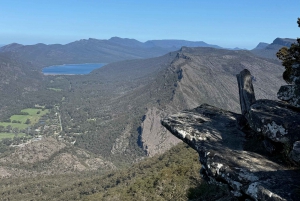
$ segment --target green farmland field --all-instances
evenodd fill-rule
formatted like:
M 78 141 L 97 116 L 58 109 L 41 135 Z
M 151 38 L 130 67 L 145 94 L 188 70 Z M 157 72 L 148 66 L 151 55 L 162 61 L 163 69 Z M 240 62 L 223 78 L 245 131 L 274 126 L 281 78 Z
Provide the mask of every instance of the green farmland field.
M 16 123 L 0 122 L 0 126 L 4 126 L 5 127 L 9 125 L 13 128 L 24 129 L 28 127 L 30 125 L 33 125 L 39 121 L 40 117 L 48 113 L 49 111 L 50 110 L 46 109 L 44 111 L 41 109 L 32 108 L 29 108 L 21 110 L 21 112 L 25 112 L 29 114 L 27 115 L 14 115 L 10 117 L 10 119 L 11 121 L 16 120 L 14 121 L 19 121 L 22 123 Z M 25 124 L 25 123 L 27 119 L 30 119 L 31 124 Z M 36 113 L 40 112 L 39 113 L 39 114 Z
M 0 133 L 0 140 L 4 139 L 5 138 L 12 138 L 16 136 L 15 134 L 13 133 Z M 17 135 L 19 137 L 23 137 L 26 135 L 23 133 L 21 133 Z

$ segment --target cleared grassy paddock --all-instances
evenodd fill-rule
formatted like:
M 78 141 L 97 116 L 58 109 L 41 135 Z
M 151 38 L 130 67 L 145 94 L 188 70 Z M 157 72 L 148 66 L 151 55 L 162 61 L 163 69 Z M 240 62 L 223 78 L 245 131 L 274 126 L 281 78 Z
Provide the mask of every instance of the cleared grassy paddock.
M 0 126 L 2 126 L 6 127 L 9 125 L 13 128 L 24 129 L 28 127 L 29 125 L 33 125 L 39 121 L 40 117 L 48 113 L 49 111 L 48 109 L 44 109 L 44 111 L 41 109 L 32 108 L 29 108 L 21 110 L 21 112 L 25 112 L 29 114 L 27 115 L 14 115 L 10 117 L 10 119 L 11 121 L 16 120 L 14 121 L 19 121 L 22 123 L 0 122 Z M 30 120 L 30 124 L 25 124 L 25 123 L 28 118 Z
M 20 133 L 16 135 L 17 134 L 11 133 L 0 133 L 0 140 L 4 139 L 5 138 L 11 138 L 11 139 L 16 136 L 19 137 L 23 137 L 26 135 L 24 133 Z
M 13 128 L 24 129 L 28 127 L 28 124 L 18 123 L 12 123 L 4 122 L 0 122 L 0 126 L 8 127 L 7 126 L 9 125 Z

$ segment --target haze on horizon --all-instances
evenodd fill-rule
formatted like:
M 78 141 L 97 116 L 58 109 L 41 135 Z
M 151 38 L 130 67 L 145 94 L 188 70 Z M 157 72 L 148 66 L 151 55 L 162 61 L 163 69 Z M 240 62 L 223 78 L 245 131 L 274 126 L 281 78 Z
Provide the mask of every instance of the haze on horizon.
M 163 2 L 155 0 L 136 1 L 132 0 L 124 1 L 119 0 L 111 1 L 79 1 L 63 0 L 42 1 L 32 0 L 27 1 L 15 0 L 11 1 L 5 0 L 0 0 L 1 9 L 0 16 L 0 44 L 18 43 L 27 44 L 43 43 L 48 44 L 65 44 L 77 40 L 90 38 L 107 39 L 116 36 L 123 38 L 133 38 L 143 42 L 148 40 L 171 39 L 179 39 L 193 41 L 203 41 L 208 43 L 230 48 L 238 47 L 252 49 L 260 42 L 271 43 L 276 37 L 287 38 L 297 38 L 299 31 L 296 22 L 299 15 L 300 2 L 295 0 L 287 2 L 278 0 L 270 1 L 240 1 L 236 0 L 228 1 L 206 1 L 192 0 L 182 1 L 176 0 Z

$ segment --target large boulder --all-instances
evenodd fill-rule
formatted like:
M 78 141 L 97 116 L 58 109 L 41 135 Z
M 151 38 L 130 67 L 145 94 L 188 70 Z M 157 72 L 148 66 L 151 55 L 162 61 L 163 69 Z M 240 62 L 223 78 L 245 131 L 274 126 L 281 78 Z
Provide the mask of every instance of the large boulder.
M 272 100 L 258 100 L 253 104 L 251 105 L 250 109 L 246 115 L 246 117 L 251 128 L 258 133 L 263 135 L 271 140 L 275 142 L 279 142 L 288 145 L 292 145 L 296 141 L 300 140 L 300 109 L 292 106 L 286 103 Z
M 278 99 L 279 99 L 288 103 L 296 107 L 300 108 L 300 85 L 283 85 L 285 86 L 281 86 L 277 94 Z
M 270 201 L 289 200 L 300 200 L 300 171 L 298 167 L 290 168 L 282 165 L 282 159 L 271 157 L 267 154 L 274 152 L 279 143 L 281 146 L 281 153 L 290 152 L 284 155 L 300 165 L 300 109 L 284 102 L 269 100 L 256 100 L 252 83 L 252 77 L 249 71 L 245 68 L 237 77 L 239 89 L 241 110 L 242 115 L 227 111 L 205 104 L 191 110 L 172 115 L 162 120 L 162 124 L 173 134 L 188 144 L 198 152 L 202 166 L 200 173 L 208 182 L 217 183 L 224 183 L 230 186 L 233 196 L 243 199 L 266 200 Z M 285 87 L 291 92 L 280 95 L 288 101 L 297 99 L 295 91 L 299 90 L 295 84 L 293 88 Z M 253 143 L 255 137 L 262 138 L 259 142 Z M 293 83 L 297 84 L 297 79 L 295 78 Z M 257 149 L 257 147 L 265 147 L 265 149 Z M 294 73 L 293 76 L 299 76 Z
M 289 79 L 291 82 L 291 84 L 300 85 L 300 63 L 295 62 L 291 67 L 291 72 L 289 74 Z
M 300 108 L 300 63 L 295 62 L 291 67 L 289 71 L 287 71 L 284 73 L 289 81 L 291 85 L 285 85 L 280 88 L 277 94 L 277 96 L 280 100 L 285 101 L 294 106 Z
M 289 156 L 290 156 L 291 159 L 297 163 L 299 163 L 300 165 L 300 141 L 296 141 L 293 145 L 292 149 Z
M 240 104 L 242 116 L 240 119 L 247 119 L 241 122 L 248 125 L 259 135 L 263 135 L 266 139 L 264 145 L 266 149 L 269 153 L 273 153 L 277 147 L 271 143 L 273 142 L 278 143 L 282 143 L 286 153 L 291 151 L 294 143 L 300 139 L 300 109 L 293 106 L 299 106 L 300 100 L 299 90 L 300 86 L 294 85 L 283 86 L 277 95 L 282 98 L 281 99 L 287 102 L 282 102 L 271 100 L 258 100 L 256 101 L 250 72 L 246 69 L 245 69 L 238 74 L 237 75 L 237 79 L 239 90 Z M 293 153 L 288 154 L 291 160 L 299 163 L 296 158 L 300 157 L 299 152 L 294 150 Z M 295 68 L 295 73 L 299 69 Z M 240 122 L 240 127 L 243 128 Z
M 300 177 L 299 170 L 291 170 L 269 159 L 265 156 L 252 151 L 243 149 L 248 142 L 245 136 L 249 135 L 248 131 L 243 131 L 239 130 L 236 121 L 241 115 L 230 112 L 205 104 L 192 110 L 182 112 L 168 117 L 162 120 L 162 124 L 173 134 L 188 144 L 198 152 L 200 157 L 200 161 L 202 165 L 201 174 L 208 182 L 228 184 L 232 190 L 232 194 L 237 197 L 247 196 L 255 200 L 299 200 L 299 195 L 291 193 L 297 191 L 300 184 Z

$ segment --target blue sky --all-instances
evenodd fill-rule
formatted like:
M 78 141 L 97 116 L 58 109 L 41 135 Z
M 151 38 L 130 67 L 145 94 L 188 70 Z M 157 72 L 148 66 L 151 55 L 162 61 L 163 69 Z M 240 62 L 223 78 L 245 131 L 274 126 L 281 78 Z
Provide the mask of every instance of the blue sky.
M 271 43 L 276 37 L 293 38 L 300 37 L 300 30 L 297 26 L 297 17 L 300 17 L 300 0 L 281 1 L 277 0 L 254 0 L 250 1 L 234 0 L 204 0 L 134 0 L 38 0 L 0 0 L 0 44 L 6 44 L 14 42 L 25 44 L 45 43 L 50 44 L 58 43 L 65 44 L 76 40 L 89 38 L 106 39 L 117 36 L 124 38 L 133 38 L 143 42 L 147 40 L 158 39 L 181 39 L 195 41 L 201 41 L 226 47 L 236 47 L 252 49 L 260 42 L 266 42 Z

